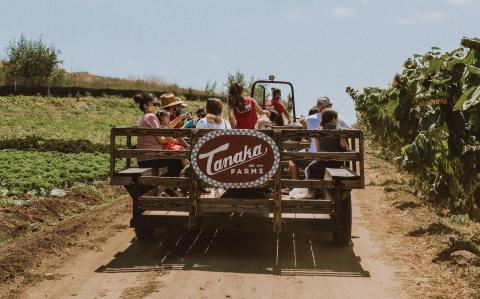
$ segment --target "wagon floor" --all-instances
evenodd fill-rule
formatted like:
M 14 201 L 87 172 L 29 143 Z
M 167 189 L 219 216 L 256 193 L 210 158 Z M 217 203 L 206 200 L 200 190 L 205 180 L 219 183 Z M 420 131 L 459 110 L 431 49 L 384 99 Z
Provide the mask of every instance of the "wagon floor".
M 329 214 L 313 213 L 283 213 L 282 216 L 283 219 L 330 219 Z M 141 214 L 147 216 L 156 216 L 177 217 L 184 217 L 188 218 L 188 212 L 174 211 L 146 211 Z M 250 217 L 261 218 L 267 218 L 266 215 L 262 215 L 249 213 L 231 213 L 230 216 L 232 218 L 246 218 Z M 210 214 L 203 215 L 207 217 L 209 216 L 222 216 L 226 213 L 210 213 Z M 268 218 L 272 219 L 273 219 L 273 213 L 269 213 Z

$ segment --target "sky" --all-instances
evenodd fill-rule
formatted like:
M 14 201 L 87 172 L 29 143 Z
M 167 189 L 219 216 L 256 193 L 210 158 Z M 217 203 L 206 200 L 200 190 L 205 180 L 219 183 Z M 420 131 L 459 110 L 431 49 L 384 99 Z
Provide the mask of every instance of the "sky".
M 359 89 L 368 86 L 386 87 L 396 73 L 401 71 L 403 62 L 414 53 L 424 53 L 434 45 L 447 51 L 459 47 L 461 36 L 480 37 L 480 0 L 345 0 L 249 1 L 205 0 L 201 1 L 163 0 L 138 0 L 134 1 L 116 0 L 0 0 L 3 13 L 0 19 L 0 57 L 5 58 L 5 49 L 10 41 L 24 34 L 31 40 L 41 36 L 46 43 L 61 49 L 64 68 L 70 71 L 87 71 L 95 74 L 131 78 L 158 78 L 187 87 L 204 88 L 207 82 L 217 82 L 217 86 L 223 86 L 228 73 L 243 72 L 247 77 L 266 78 L 273 73 L 278 80 L 291 81 L 295 88 L 297 114 L 306 114 L 319 96 L 328 95 L 341 118 L 350 123 L 355 121 L 353 102 L 345 92 L 346 85 Z

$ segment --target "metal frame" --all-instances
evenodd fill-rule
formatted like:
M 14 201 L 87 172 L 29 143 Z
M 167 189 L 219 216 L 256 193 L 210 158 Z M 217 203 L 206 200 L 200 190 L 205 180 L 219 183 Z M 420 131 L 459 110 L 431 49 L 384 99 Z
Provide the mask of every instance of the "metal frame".
M 293 119 L 295 123 L 296 121 L 295 98 L 294 93 L 294 88 L 292 83 L 287 81 L 266 80 L 258 80 L 253 83 L 251 90 L 250 96 L 253 98 L 254 96 L 255 88 L 257 84 L 282 84 L 289 85 L 291 89 L 292 110 L 293 114 Z M 263 100 L 262 107 L 265 108 L 265 86 L 261 85 L 259 85 L 263 87 L 263 92 L 264 90 L 263 96 Z

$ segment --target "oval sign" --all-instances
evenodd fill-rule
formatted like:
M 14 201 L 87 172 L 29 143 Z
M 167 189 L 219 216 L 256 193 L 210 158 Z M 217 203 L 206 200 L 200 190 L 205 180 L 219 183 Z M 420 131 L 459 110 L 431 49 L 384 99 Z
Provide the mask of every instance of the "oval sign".
M 197 175 L 205 182 L 212 186 L 224 188 L 249 188 L 258 186 L 264 183 L 274 175 L 279 166 L 280 160 L 280 153 L 278 148 L 273 139 L 263 133 L 252 130 L 237 130 L 221 130 L 213 131 L 200 138 L 193 148 L 191 156 L 191 164 Z

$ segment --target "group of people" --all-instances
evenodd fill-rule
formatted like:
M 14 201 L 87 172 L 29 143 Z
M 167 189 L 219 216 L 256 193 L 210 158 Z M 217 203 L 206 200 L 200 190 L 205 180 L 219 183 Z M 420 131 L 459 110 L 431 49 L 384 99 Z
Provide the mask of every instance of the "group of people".
M 190 112 L 183 113 L 183 108 L 188 105 L 172 93 L 163 94 L 159 99 L 152 93 L 139 93 L 132 98 L 143 113 L 138 122 L 138 126 L 144 128 L 186 128 L 209 129 L 267 129 L 274 125 L 284 125 L 284 119 L 291 123 L 292 118 L 281 100 L 281 93 L 279 89 L 273 89 L 272 97 L 263 110 L 253 98 L 244 95 L 243 88 L 240 84 L 233 84 L 229 89 L 227 101 L 228 120 L 223 117 L 224 104 L 220 99 L 210 98 L 206 101 L 206 105 L 196 111 L 197 121 L 194 121 Z M 324 129 L 349 128 L 347 124 L 339 119 L 336 111 L 331 108 L 331 103 L 328 97 L 320 97 L 317 101 L 315 106 L 310 110 L 307 118 L 300 121 L 301 125 L 308 129 Z M 163 136 L 138 136 L 137 149 L 159 149 L 176 151 L 188 149 L 190 145 L 182 138 L 175 138 Z M 185 159 L 156 159 L 138 158 L 138 167 L 159 168 L 167 167 L 166 177 L 179 177 L 182 170 L 188 168 L 189 161 Z M 306 167 L 306 179 L 323 178 L 324 167 L 339 167 L 340 162 L 334 161 L 326 164 L 315 162 L 307 163 L 303 160 L 289 162 L 290 173 L 293 179 L 299 179 L 299 167 Z M 348 150 L 348 142 L 342 138 L 322 138 L 321 142 L 312 137 L 309 152 L 324 151 L 336 152 Z M 166 189 L 166 193 L 175 197 L 175 191 Z

